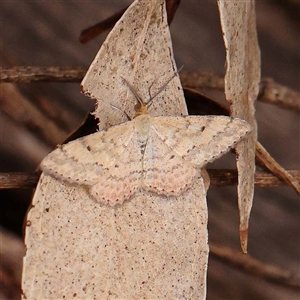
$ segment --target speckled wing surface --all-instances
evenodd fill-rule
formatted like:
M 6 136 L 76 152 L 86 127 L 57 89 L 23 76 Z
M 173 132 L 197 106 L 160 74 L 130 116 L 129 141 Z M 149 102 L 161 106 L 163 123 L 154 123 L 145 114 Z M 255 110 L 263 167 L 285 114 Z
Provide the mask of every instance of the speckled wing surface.
M 183 116 L 181 117 L 159 117 L 153 118 L 153 129 L 169 148 L 170 148 L 178 155 L 182 157 L 185 161 L 190 162 L 193 166 L 202 167 L 206 164 L 218 158 L 225 153 L 237 142 L 248 133 L 251 131 L 251 126 L 245 121 L 224 116 Z
M 148 143 L 143 158 L 143 181 L 145 189 L 169 196 L 174 195 L 178 195 L 187 190 L 191 185 L 196 173 L 196 168 L 201 168 L 206 164 L 216 159 L 228 151 L 234 144 L 252 130 L 247 122 L 239 119 L 234 119 L 224 116 L 183 116 L 181 117 L 155 117 L 151 118 L 151 125 L 149 133 Z
M 136 192 L 141 189 L 168 196 L 178 196 L 191 186 L 196 173 L 196 169 L 217 158 L 222 154 L 226 152 L 250 130 L 250 126 L 244 121 L 223 116 L 152 117 L 148 115 L 143 115 L 137 117 L 133 120 L 76 140 L 60 147 L 48 155 L 43 161 L 41 165 L 44 172 L 67 181 L 72 184 L 82 184 L 89 187 L 91 195 L 99 202 L 111 205 L 122 203 Z
M 100 202 L 106 202 L 110 200 L 116 202 L 122 202 L 129 197 L 139 188 L 142 165 L 142 158 L 140 152 L 136 151 L 132 153 L 135 149 L 137 135 L 132 122 L 127 122 L 120 125 L 112 127 L 107 131 L 102 131 L 80 138 L 65 145 L 61 146 L 49 154 L 41 163 L 41 167 L 45 173 L 67 181 L 73 184 L 79 184 L 88 186 L 92 195 Z

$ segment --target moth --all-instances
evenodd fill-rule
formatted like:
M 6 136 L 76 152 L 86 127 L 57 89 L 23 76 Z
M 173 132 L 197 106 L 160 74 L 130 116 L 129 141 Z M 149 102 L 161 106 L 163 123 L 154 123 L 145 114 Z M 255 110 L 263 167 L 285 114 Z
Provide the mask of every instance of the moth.
M 89 192 L 96 201 L 112 206 L 123 203 L 138 191 L 143 190 L 166 196 L 177 196 L 190 189 L 198 169 L 229 151 L 232 146 L 252 130 L 250 125 L 245 121 L 224 116 L 161 116 L 153 117 L 148 111 L 156 95 L 161 92 L 163 88 L 158 91 L 148 102 L 144 102 L 135 91 L 131 84 L 124 80 L 138 101 L 135 107 L 136 114 L 134 118 L 126 122 L 78 139 L 61 146 L 45 157 L 41 164 L 41 168 L 45 173 L 73 184 L 83 185 L 89 187 Z

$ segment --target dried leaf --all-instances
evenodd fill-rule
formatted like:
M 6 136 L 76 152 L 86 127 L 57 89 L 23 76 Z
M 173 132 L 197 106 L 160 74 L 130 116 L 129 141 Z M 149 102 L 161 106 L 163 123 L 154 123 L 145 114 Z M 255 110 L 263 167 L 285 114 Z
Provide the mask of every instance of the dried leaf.
M 105 20 L 98 23 L 82 31 L 79 38 L 80 42 L 85 43 L 86 43 L 93 39 L 105 31 L 113 27 L 115 24 L 121 17 L 126 10 L 128 8 L 125 8 Z M 168 24 L 170 25 L 172 21 L 176 11 L 180 3 L 180 0 L 166 0 L 166 7 L 168 20 Z
M 121 111 L 126 112 L 131 119 L 134 117 L 136 100 L 134 96 L 123 82 L 123 77 L 134 86 L 138 95 L 145 101 L 150 99 L 150 95 L 154 95 L 174 74 L 177 70 L 171 50 L 169 29 L 166 20 L 166 16 L 161 14 L 164 7 L 164 1 L 142 1 L 135 2 L 126 13 L 126 18 L 122 17 L 108 36 L 90 67 L 82 83 L 82 90 L 88 95 L 97 100 L 97 107 L 94 115 L 100 119 L 99 129 L 105 129 L 113 125 L 122 123 L 127 120 L 126 116 L 121 112 L 117 110 L 112 106 L 118 107 Z M 151 116 L 163 116 L 186 115 L 187 111 L 178 74 L 155 99 L 151 108 Z M 142 11 L 146 11 L 146 16 L 138 17 Z
M 208 251 L 207 240 L 207 218 L 206 195 L 202 177 L 198 177 L 191 190 L 182 197 L 164 197 L 141 193 L 119 207 L 115 208 L 100 205 L 92 200 L 84 188 L 79 186 L 75 188 L 51 177 L 42 175 L 33 200 L 33 206 L 28 215 L 26 233 L 27 254 L 24 260 L 23 289 L 27 299 L 71 299 L 75 296 L 80 299 L 116 299 L 156 299 L 157 295 L 162 299 L 178 299 L 184 297 L 188 299 L 204 299 L 206 288 L 206 272 Z
M 209 180 L 204 170 L 201 177 L 199 172 L 190 190 L 178 197 L 167 197 L 141 192 L 122 205 L 114 208 L 97 203 L 90 197 L 84 186 L 74 186 L 43 174 L 38 185 L 33 201 L 33 207 L 28 214 L 26 237 L 27 254 L 24 259 L 23 282 L 23 299 L 62 298 L 99 299 L 131 299 L 150 298 L 173 299 L 179 298 L 204 299 L 206 294 L 206 273 L 208 256 L 206 190 Z M 134 97 L 121 83 L 120 76 L 133 83 L 142 99 L 149 99 L 149 94 L 153 95 L 176 71 L 169 32 L 167 27 L 164 0 L 149 1 L 141 0 L 133 3 L 113 29 L 90 68 L 82 84 L 84 90 L 99 101 L 95 115 L 101 120 L 100 129 L 124 122 L 124 115 L 111 107 L 111 103 L 127 113 L 132 117 L 134 113 Z M 186 115 L 187 112 L 180 82 L 177 75 L 155 100 L 151 108 L 151 115 Z
M 248 228 L 250 213 L 252 205 L 254 190 L 255 158 L 255 151 L 257 136 L 254 103 L 257 97 L 259 91 L 260 73 L 260 53 L 257 38 L 256 29 L 254 1 L 232 1 L 218 0 L 221 22 L 226 50 L 226 61 L 227 67 L 225 79 L 225 91 L 226 99 L 231 103 L 231 115 L 246 120 L 254 129 L 252 133 L 236 147 L 237 155 L 237 166 L 239 174 L 238 193 L 240 216 L 240 235 L 241 245 L 243 252 L 247 253 L 248 232 Z

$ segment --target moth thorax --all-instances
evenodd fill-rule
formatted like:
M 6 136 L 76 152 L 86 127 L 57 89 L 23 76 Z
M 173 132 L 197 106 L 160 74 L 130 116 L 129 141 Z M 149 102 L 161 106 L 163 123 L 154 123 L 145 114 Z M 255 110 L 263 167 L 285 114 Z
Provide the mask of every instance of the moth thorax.
M 139 133 L 141 140 L 143 140 L 148 137 L 150 125 L 150 115 L 147 113 L 138 115 L 135 120 L 135 124 L 136 128 Z
M 148 114 L 148 110 L 147 105 L 148 104 L 139 102 L 134 106 L 134 110 L 136 111 L 135 117 L 139 116 L 140 115 Z

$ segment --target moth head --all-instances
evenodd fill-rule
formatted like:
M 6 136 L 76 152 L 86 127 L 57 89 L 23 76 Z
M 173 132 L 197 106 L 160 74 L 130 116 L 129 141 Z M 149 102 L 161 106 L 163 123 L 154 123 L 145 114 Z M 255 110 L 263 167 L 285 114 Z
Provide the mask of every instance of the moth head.
M 135 113 L 136 111 L 135 117 L 136 117 L 143 114 L 148 114 L 148 103 L 143 102 L 139 102 L 139 100 L 136 105 L 134 107 Z
M 125 78 L 121 77 L 122 79 L 127 85 L 134 96 L 137 102 L 135 106 L 134 107 L 135 113 L 136 111 L 135 117 L 136 117 L 143 114 L 148 114 L 148 110 L 149 104 L 151 100 L 147 103 L 143 101 L 134 88 Z
M 135 113 L 136 111 L 135 117 L 141 115 L 150 113 L 148 111 L 153 102 L 153 101 L 166 87 L 169 84 L 182 68 L 182 66 L 177 73 L 176 71 L 171 78 L 167 80 L 167 82 L 163 84 L 164 85 L 160 88 L 158 90 L 155 94 L 151 96 L 150 91 L 149 92 L 150 98 L 148 102 L 144 102 L 138 94 L 137 92 L 131 84 L 125 78 L 121 77 L 121 78 L 127 85 L 134 96 L 137 102 L 135 106 L 134 107 Z

